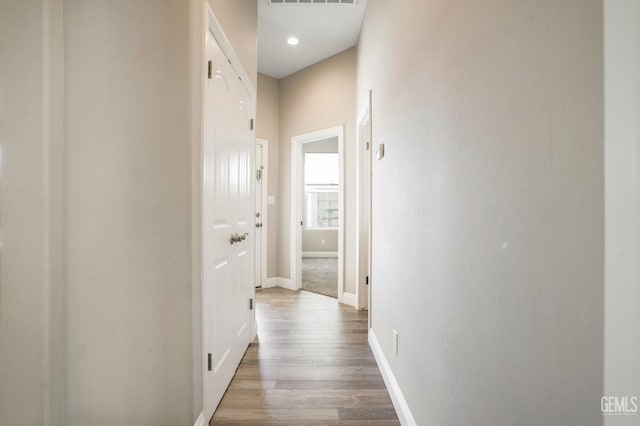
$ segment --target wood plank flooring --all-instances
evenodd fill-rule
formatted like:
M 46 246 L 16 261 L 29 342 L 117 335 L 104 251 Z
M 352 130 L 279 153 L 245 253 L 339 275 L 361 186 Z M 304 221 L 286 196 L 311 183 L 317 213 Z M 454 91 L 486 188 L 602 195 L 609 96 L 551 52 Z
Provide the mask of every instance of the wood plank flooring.
M 270 425 L 295 426 L 338 425 L 394 426 L 400 424 L 367 342 L 367 313 L 337 303 L 335 299 L 308 292 L 296 292 L 277 288 L 256 291 L 256 314 L 258 326 L 258 338 L 248 349 L 230 385 L 209 425 Z

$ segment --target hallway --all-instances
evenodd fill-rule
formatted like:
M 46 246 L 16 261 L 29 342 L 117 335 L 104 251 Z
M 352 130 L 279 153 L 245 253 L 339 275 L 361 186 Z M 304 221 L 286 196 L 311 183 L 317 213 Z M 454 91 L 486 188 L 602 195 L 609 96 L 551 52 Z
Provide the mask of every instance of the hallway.
M 0 426 L 180 426 L 235 425 L 640 426 L 640 0 L 404 0 L 0 0 Z
M 256 312 L 258 331 L 257 341 L 251 344 L 212 420 L 210 425 L 354 425 L 387 426 L 400 424 L 367 341 L 367 313 L 339 304 L 333 299 L 305 291 L 295 292 L 279 288 L 272 288 L 256 292 Z

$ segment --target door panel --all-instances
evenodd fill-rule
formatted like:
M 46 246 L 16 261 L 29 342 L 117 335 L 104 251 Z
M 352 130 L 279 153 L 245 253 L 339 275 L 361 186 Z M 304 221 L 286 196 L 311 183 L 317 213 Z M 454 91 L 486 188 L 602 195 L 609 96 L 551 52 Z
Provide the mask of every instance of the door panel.
M 211 62 L 211 78 L 206 77 L 205 84 L 202 209 L 203 337 L 203 398 L 204 414 L 210 418 L 223 395 L 250 341 L 252 314 L 249 308 L 249 299 L 252 295 L 253 245 L 250 216 L 253 209 L 252 181 L 249 175 L 252 159 L 253 134 L 248 124 L 252 114 L 251 105 L 252 99 L 240 81 L 237 74 L 212 35 L 208 32 L 206 42 L 206 59 Z

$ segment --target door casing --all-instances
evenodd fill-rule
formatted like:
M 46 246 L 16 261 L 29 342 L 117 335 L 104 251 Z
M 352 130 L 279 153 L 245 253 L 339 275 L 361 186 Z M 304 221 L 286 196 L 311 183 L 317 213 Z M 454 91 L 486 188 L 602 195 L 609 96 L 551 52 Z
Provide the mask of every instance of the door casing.
M 344 287 L 344 125 L 329 128 L 296 136 L 291 139 L 291 210 L 290 237 L 290 275 L 293 289 L 302 289 L 302 231 L 303 211 L 302 207 L 303 193 L 302 144 L 338 137 L 339 176 L 339 184 L 338 207 L 339 211 L 338 228 L 338 302 L 343 303 Z
M 358 125 L 357 149 L 358 153 L 357 176 L 357 192 L 356 209 L 357 213 L 356 222 L 356 231 L 357 235 L 356 242 L 357 263 L 356 268 L 356 309 L 370 309 L 371 267 L 371 237 L 372 211 L 371 207 L 372 181 L 372 149 L 370 108 L 368 106 L 359 118 Z
M 269 145 L 266 139 L 256 138 L 256 150 L 260 145 L 262 148 L 262 163 L 264 167 L 262 170 L 261 185 L 261 206 L 256 201 L 256 209 L 260 208 L 260 218 L 256 218 L 256 222 L 261 222 L 262 226 L 259 232 L 261 231 L 260 246 L 256 245 L 255 250 L 255 259 L 261 258 L 261 262 L 256 262 L 256 269 L 255 273 L 256 279 L 256 286 L 261 286 L 265 285 L 267 279 L 268 243 L 268 208 L 267 204 L 268 192 L 268 178 L 269 174 L 268 161 L 269 163 L 268 149 Z M 257 186 L 256 184 L 256 200 L 258 199 Z M 259 167 L 256 162 L 256 172 Z

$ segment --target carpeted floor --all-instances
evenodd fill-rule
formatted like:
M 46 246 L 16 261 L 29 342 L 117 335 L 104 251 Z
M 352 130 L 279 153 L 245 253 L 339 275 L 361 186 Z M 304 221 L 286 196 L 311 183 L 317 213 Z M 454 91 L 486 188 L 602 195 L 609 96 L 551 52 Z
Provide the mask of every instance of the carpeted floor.
M 338 276 L 338 261 L 337 257 L 329 258 L 310 258 L 302 257 L 302 289 L 308 291 L 321 294 L 332 297 L 337 298 Z

